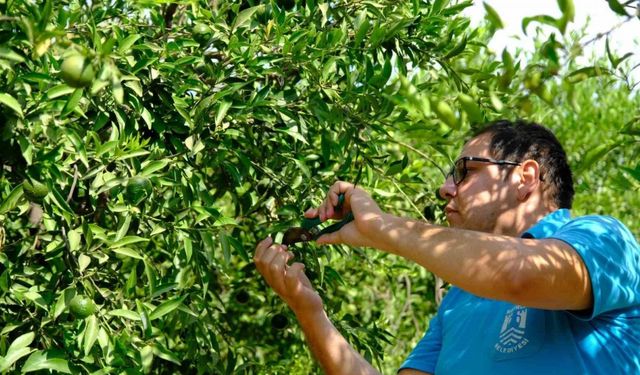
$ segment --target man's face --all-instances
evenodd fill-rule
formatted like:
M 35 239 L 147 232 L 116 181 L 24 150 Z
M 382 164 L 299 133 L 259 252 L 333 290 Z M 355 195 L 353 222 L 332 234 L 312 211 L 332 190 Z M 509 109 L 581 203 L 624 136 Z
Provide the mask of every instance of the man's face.
M 446 179 L 439 192 L 441 196 L 448 201 L 444 211 L 451 227 L 494 233 L 505 234 L 509 233 L 515 224 L 511 209 L 518 204 L 515 190 L 516 174 L 511 173 L 516 166 L 502 166 L 484 162 L 466 161 L 467 173 L 464 179 L 456 187 L 451 176 Z M 489 134 L 484 134 L 470 140 L 464 147 L 459 157 L 468 156 L 486 158 L 492 158 L 489 149 L 491 137 Z

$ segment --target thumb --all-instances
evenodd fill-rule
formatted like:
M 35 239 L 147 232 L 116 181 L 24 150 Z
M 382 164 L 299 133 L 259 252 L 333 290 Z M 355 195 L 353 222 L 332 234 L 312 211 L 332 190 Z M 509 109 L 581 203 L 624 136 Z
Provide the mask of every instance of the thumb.
M 316 208 L 309 208 L 308 210 L 304 212 L 304 217 L 309 218 L 314 218 L 318 216 L 318 209 Z
M 324 234 L 317 239 L 316 243 L 321 245 L 330 244 L 338 244 L 342 243 L 342 239 L 340 234 L 341 230 L 338 230 L 338 231 L 331 233 Z

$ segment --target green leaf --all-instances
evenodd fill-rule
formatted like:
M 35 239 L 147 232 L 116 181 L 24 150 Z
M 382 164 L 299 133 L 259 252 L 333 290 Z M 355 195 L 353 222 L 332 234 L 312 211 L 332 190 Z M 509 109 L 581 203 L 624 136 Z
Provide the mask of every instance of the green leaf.
M 84 355 L 88 356 L 94 344 L 98 337 L 99 325 L 97 319 L 95 315 L 92 315 L 86 319 L 86 328 L 85 328 L 83 344 Z
M 626 171 L 629 175 L 637 181 L 640 182 L 640 166 L 639 166 L 634 169 L 633 169 L 626 167 L 622 167 L 622 170 Z
M 392 67 L 391 60 L 389 56 L 387 56 L 384 63 L 380 74 L 374 76 L 370 79 L 368 83 L 373 86 L 378 88 L 382 88 L 386 84 L 390 77 L 392 72 Z
M 189 237 L 185 237 L 183 240 L 184 244 L 184 248 L 187 262 L 190 262 L 192 257 L 193 251 L 193 245 L 192 241 Z
M 11 352 L 12 351 L 27 347 L 32 343 L 35 337 L 35 333 L 33 332 L 29 332 L 18 337 L 12 342 L 7 351 L 7 354 Z
M 0 47 L 0 58 L 18 63 L 22 63 L 26 61 L 23 57 L 14 51 L 8 48 L 2 47 Z
M 557 0 L 559 7 L 563 14 L 563 19 L 564 19 L 568 22 L 570 22 L 574 20 L 575 16 L 575 8 L 573 0 Z
M 616 13 L 623 16 L 629 16 L 624 7 L 619 1 L 615 0 L 607 0 L 609 6 L 611 10 L 612 10 Z
M 30 354 L 34 349 L 27 347 L 18 349 L 8 352 L 5 357 L 0 357 L 0 372 L 4 372 L 11 368 L 13 364 L 21 358 L 25 356 Z
M 150 372 L 153 361 L 153 350 L 152 346 L 148 345 L 145 345 L 140 351 L 141 362 L 144 373 L 148 373 Z
M 243 10 L 239 13 L 238 14 L 235 20 L 234 24 L 232 28 L 234 31 L 241 27 L 245 26 L 250 22 L 251 18 L 255 12 L 259 9 L 260 9 L 260 5 L 252 7 Z
M 144 259 L 142 255 L 140 255 L 137 251 L 130 248 L 124 247 L 120 247 L 116 248 L 110 249 L 115 253 L 133 258 L 142 260 Z
M 532 22 L 538 22 L 540 23 L 549 25 L 553 27 L 558 28 L 558 21 L 554 18 L 550 16 L 546 15 L 538 15 L 536 16 L 523 18 L 522 23 L 522 29 L 524 34 L 527 35 L 527 29 L 528 25 Z
M 120 227 L 117 232 L 115 239 L 115 241 L 119 241 L 123 239 L 126 235 L 128 232 L 130 226 L 131 220 L 132 214 L 131 216 L 128 212 L 123 214 L 125 215 L 125 216 Z
M 3 357 L 0 357 L 0 372 L 4 372 L 11 368 L 16 361 L 25 356 L 31 353 L 34 349 L 29 348 L 29 346 L 33 341 L 35 337 L 35 332 L 29 332 L 18 337 L 13 341 L 7 350 L 7 354 Z
M 220 232 L 219 236 L 220 240 L 220 244 L 222 248 L 223 252 L 223 255 L 225 263 L 229 265 L 231 257 L 230 245 L 228 240 L 228 236 L 224 233 Z
M 148 310 L 146 306 L 138 300 L 136 300 L 136 305 L 139 315 L 141 319 L 141 322 L 145 337 L 150 337 L 152 332 L 152 327 L 150 319 L 149 320 Z
M 216 127 L 220 125 L 222 122 L 232 104 L 231 102 L 227 101 L 223 101 L 220 105 L 216 114 L 215 123 Z
M 149 315 L 149 319 L 152 321 L 170 313 L 178 308 L 179 308 L 186 296 L 181 297 L 177 297 L 173 299 L 166 301 L 162 303 L 153 310 Z
M 122 105 L 124 101 L 124 89 L 123 89 L 121 81 L 117 79 L 112 82 L 112 93 L 113 97 L 118 104 Z
M 583 172 L 588 170 L 592 166 L 600 160 L 611 150 L 617 146 L 606 143 L 602 143 L 589 149 L 580 160 L 576 173 L 579 174 Z
M 123 309 L 114 309 L 116 310 L 109 311 L 107 314 L 109 315 L 126 318 L 127 319 L 135 321 L 140 321 L 141 319 L 140 315 L 137 312 L 129 310 Z
M 137 236 L 127 236 L 111 244 L 110 247 L 112 249 L 129 245 L 142 242 L 147 242 L 150 240 L 149 239 Z
M 467 36 L 465 35 L 461 41 L 457 44 L 448 52 L 446 54 L 444 57 L 445 59 L 449 59 L 456 56 L 460 54 L 465 50 L 467 43 Z
M 480 123 L 484 121 L 484 116 L 480 108 L 475 100 L 471 96 L 461 93 L 460 92 L 458 99 L 462 108 L 467 114 L 470 122 L 473 123 Z
M 483 5 L 485 9 L 486 13 L 486 17 L 489 21 L 495 30 L 496 29 L 500 29 L 504 28 L 504 25 L 502 20 L 498 13 L 495 9 L 485 2 L 483 2 Z
M 83 92 L 83 88 L 77 88 L 69 98 L 66 103 L 61 113 L 61 116 L 65 116 L 72 112 L 77 106 L 82 97 Z
M 51 354 L 40 350 L 36 350 L 38 351 L 33 352 L 26 361 L 21 370 L 22 373 L 24 373 L 42 370 L 50 370 L 58 372 L 67 373 L 71 373 L 68 364 L 66 360 L 62 358 L 50 357 Z
M 119 45 L 118 52 L 122 54 L 126 54 L 131 47 L 136 41 L 142 37 L 141 35 L 137 34 L 134 34 L 130 35 L 121 41 Z
M 275 129 L 279 132 L 281 132 L 289 135 L 295 139 L 305 144 L 308 144 L 308 142 L 303 135 L 299 133 L 297 128 L 298 127 L 294 126 L 288 129 Z
M 354 37 L 354 46 L 359 47 L 366 34 L 371 27 L 371 23 L 367 17 L 367 13 L 366 10 L 362 10 L 356 17 L 355 25 L 354 26 L 358 29 Z
M 49 99 L 54 99 L 71 93 L 77 90 L 65 84 L 60 84 L 46 91 L 46 97 Z
M 147 177 L 151 176 L 153 173 L 162 170 L 164 170 L 169 163 L 169 160 L 164 159 L 166 160 L 154 160 L 143 166 L 143 168 L 140 172 L 139 175 Z
M 0 215 L 5 214 L 10 211 L 14 209 L 17 205 L 20 199 L 23 195 L 23 187 L 21 183 L 11 191 L 5 200 L 0 203 Z
M 71 251 L 75 251 L 79 249 L 80 247 L 81 238 L 81 234 L 79 230 L 75 229 L 70 231 L 69 231 L 67 236 L 68 238 L 69 244 L 69 248 Z
M 574 84 L 585 80 L 589 78 L 599 76 L 613 74 L 609 70 L 603 67 L 597 66 L 587 67 L 578 69 L 572 72 L 566 76 L 566 80 L 570 83 Z
M 5 93 L 0 93 L 0 103 L 1 103 L 8 107 L 18 114 L 19 117 L 22 118 L 24 117 L 21 106 L 15 98 L 9 94 Z
M 182 365 L 179 359 L 176 354 L 167 349 L 161 344 L 157 341 L 153 347 L 153 351 L 154 355 L 158 357 L 167 361 L 172 362 L 178 365 Z
M 90 265 L 91 261 L 91 257 L 88 256 L 84 254 L 80 254 L 78 257 L 78 263 L 80 272 L 82 272 Z
M 142 119 L 144 120 L 147 125 L 148 128 L 151 129 L 153 125 L 153 117 L 149 111 L 145 108 L 143 108 L 141 115 Z

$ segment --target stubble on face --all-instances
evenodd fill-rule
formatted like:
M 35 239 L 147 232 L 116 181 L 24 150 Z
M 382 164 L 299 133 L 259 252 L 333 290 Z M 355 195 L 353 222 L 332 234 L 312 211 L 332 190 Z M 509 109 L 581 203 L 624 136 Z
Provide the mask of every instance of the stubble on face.
M 445 209 L 447 220 L 451 227 L 493 233 L 501 232 L 497 224 L 508 207 L 507 181 L 504 177 L 504 171 L 495 165 L 484 163 L 471 164 L 469 164 L 470 169 L 465 179 L 456 188 L 456 193 L 449 201 Z M 490 151 L 491 136 L 487 133 L 467 141 L 459 157 L 470 156 L 492 158 Z

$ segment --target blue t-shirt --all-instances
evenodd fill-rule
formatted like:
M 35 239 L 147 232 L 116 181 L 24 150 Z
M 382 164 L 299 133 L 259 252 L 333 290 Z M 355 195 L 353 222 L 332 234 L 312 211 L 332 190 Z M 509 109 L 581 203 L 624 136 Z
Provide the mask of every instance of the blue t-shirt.
M 445 297 L 436 316 L 432 319 L 425 335 L 410 354 L 401 367 L 437 374 L 572 374 L 640 374 L 640 248 L 635 238 L 625 226 L 611 217 L 599 216 L 588 216 L 571 219 L 569 210 L 561 209 L 550 214 L 522 235 L 527 238 L 552 238 L 561 240 L 572 246 L 582 258 L 590 275 L 594 300 L 593 309 L 585 314 L 531 308 L 479 297 L 452 286 Z

